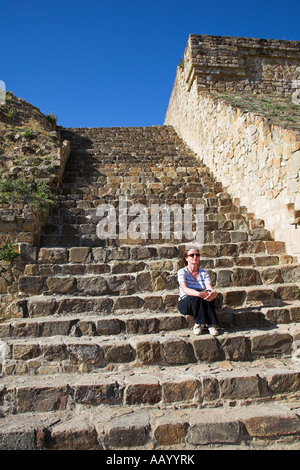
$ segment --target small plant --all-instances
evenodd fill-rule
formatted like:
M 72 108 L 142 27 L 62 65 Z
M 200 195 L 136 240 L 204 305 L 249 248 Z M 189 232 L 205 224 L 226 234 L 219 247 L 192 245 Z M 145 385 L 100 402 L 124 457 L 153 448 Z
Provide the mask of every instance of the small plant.
M 3 261 L 9 261 L 17 259 L 19 256 L 19 254 L 17 250 L 13 248 L 11 243 L 6 244 L 8 245 L 3 246 L 0 250 L 0 260 Z
M 43 212 L 47 209 L 48 205 L 55 207 L 57 204 L 57 198 L 51 191 L 45 182 L 42 181 L 37 183 L 35 198 L 35 203 L 39 209 Z
M 184 68 L 184 60 L 182 57 L 179 61 L 179 64 L 178 64 L 183 70 Z
M 51 112 L 46 116 L 47 120 L 51 123 L 55 123 L 56 125 L 56 123 L 58 119 L 59 118 L 52 113 L 54 112 Z
M 13 119 L 15 118 L 17 114 L 16 110 L 14 106 L 13 106 L 9 109 L 8 114 L 9 118 Z
M 34 138 L 35 135 L 33 130 L 31 129 L 33 128 L 27 128 L 29 129 L 25 129 L 23 134 L 25 138 L 30 139 Z

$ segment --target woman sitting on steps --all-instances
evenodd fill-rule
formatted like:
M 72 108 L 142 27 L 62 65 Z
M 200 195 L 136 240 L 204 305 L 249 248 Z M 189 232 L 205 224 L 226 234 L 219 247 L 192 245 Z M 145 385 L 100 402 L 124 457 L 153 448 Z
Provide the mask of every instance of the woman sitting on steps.
M 180 288 L 180 295 L 178 305 L 179 312 L 184 315 L 193 315 L 195 323 L 193 331 L 195 335 L 200 335 L 204 327 L 208 327 L 209 333 L 217 337 L 218 333 L 218 323 L 215 310 L 214 299 L 218 296 L 211 284 L 211 280 L 209 275 L 206 270 L 199 268 L 199 261 L 200 257 L 199 250 L 193 249 L 189 249 L 184 252 L 183 260 L 186 266 L 178 271 L 178 280 Z

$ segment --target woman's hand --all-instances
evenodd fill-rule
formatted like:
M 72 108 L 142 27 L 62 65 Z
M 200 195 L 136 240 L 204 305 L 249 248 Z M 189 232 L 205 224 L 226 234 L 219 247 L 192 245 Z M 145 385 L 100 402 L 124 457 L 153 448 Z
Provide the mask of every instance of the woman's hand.
M 211 301 L 215 299 L 217 296 L 217 295 L 216 291 L 212 290 L 208 290 L 203 292 L 200 294 L 205 294 L 200 297 L 207 301 Z

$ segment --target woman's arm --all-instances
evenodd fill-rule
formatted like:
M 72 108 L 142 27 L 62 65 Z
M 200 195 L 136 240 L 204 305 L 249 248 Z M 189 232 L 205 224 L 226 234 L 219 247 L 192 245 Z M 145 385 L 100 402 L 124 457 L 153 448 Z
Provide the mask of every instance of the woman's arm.
M 203 300 L 211 301 L 217 297 L 217 293 L 214 289 L 211 284 L 207 284 L 206 286 L 207 292 L 206 291 L 207 296 L 203 298 L 205 299 Z
M 209 296 L 207 295 L 210 293 L 203 291 L 198 291 L 194 289 L 189 288 L 186 286 L 186 282 L 182 282 L 181 281 L 180 286 L 182 290 L 186 295 L 198 297 L 205 299 Z

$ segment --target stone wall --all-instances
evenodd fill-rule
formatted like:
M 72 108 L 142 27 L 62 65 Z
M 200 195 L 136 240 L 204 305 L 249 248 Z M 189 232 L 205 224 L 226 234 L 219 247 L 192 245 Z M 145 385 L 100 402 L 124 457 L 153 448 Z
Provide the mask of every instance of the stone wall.
M 33 262 L 36 255 L 36 248 L 39 243 L 40 232 L 50 207 L 47 197 L 55 194 L 59 186 L 70 151 L 70 143 L 61 139 L 56 123 L 49 120 L 38 108 L 8 92 L 6 96 L 6 102 L 0 106 L 0 251 L 10 249 L 11 253 L 6 252 L 0 256 L 0 319 L 9 315 L 8 307 L 18 293 L 18 279 L 23 272 L 27 262 Z M 43 183 L 48 193 L 43 195 L 39 193 L 42 198 L 38 197 L 36 191 L 39 183 Z M 17 183 L 22 183 L 30 189 L 24 193 L 23 188 L 19 186 L 20 192 L 16 191 Z M 20 255 L 15 259 L 10 255 L 14 251 Z
M 196 78 L 199 87 L 210 90 L 225 91 L 253 91 L 267 94 L 274 93 L 280 96 L 288 96 L 294 93 L 300 78 L 299 61 L 300 43 L 296 41 L 271 40 L 250 38 L 226 37 L 199 35 L 190 35 L 184 55 L 185 77 L 189 89 Z
M 237 203 L 247 207 L 248 211 L 254 214 L 255 218 L 264 220 L 266 228 L 271 231 L 275 239 L 286 242 L 287 249 L 291 254 L 300 255 L 300 221 L 299 217 L 300 203 L 300 158 L 299 154 L 300 142 L 299 126 L 293 125 L 278 125 L 259 113 L 233 106 L 214 92 L 222 86 L 224 90 L 234 91 L 239 94 L 254 91 L 255 86 L 257 93 L 266 92 L 269 88 L 274 92 L 288 96 L 294 93 L 293 85 L 299 77 L 299 43 L 284 41 L 266 41 L 268 47 L 259 49 L 260 40 L 237 38 L 218 38 L 190 36 L 185 53 L 184 66 L 178 66 L 176 77 L 165 120 L 165 125 L 173 125 L 177 132 L 211 170 L 216 179 L 220 181 Z M 241 66 L 247 62 L 240 59 L 246 54 L 261 72 L 260 77 L 254 73 L 247 75 L 245 66 L 241 74 Z M 280 67 L 278 55 L 281 50 L 281 56 L 287 54 Z M 277 68 L 280 79 L 272 81 L 273 74 Z M 269 77 L 267 70 L 273 71 Z M 205 54 L 201 55 L 205 46 Z

